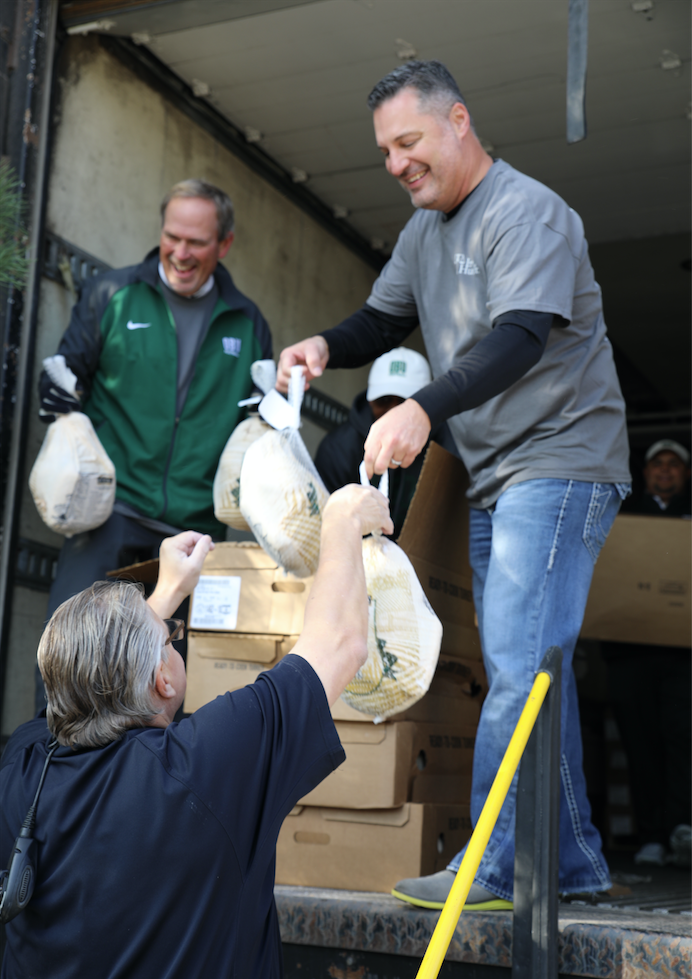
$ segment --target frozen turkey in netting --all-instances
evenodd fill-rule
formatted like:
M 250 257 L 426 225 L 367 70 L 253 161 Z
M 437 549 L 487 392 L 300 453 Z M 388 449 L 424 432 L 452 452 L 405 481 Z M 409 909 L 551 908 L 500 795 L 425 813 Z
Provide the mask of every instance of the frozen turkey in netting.
M 49 528 L 67 537 L 93 529 L 103 524 L 111 515 L 115 498 L 116 482 L 115 468 L 97 436 L 90 419 L 83 413 L 75 411 L 58 417 L 48 428 L 43 443 L 30 474 L 29 485 L 35 503 L 42 518 Z
M 319 560 L 322 514 L 329 496 L 298 431 L 304 390 L 303 368 L 295 365 L 291 370 L 288 401 L 274 389 L 268 392 L 259 405 L 259 413 L 274 427 L 249 447 L 243 460 L 240 479 L 240 509 L 256 539 L 268 554 L 287 571 L 301 578 L 311 576 L 316 572 Z
M 404 551 L 395 543 L 379 534 L 363 539 L 362 551 L 369 607 L 368 635 L 367 640 L 368 654 L 366 662 L 346 688 L 341 698 L 350 706 L 374 717 L 376 723 L 409 708 L 427 693 L 438 661 L 442 637 L 442 625 L 429 603 L 411 563 Z M 387 496 L 388 480 L 386 471 L 378 487 Z M 367 474 L 361 464 L 361 483 L 368 484 Z
M 252 414 L 235 428 L 222 452 L 213 484 L 214 514 L 219 521 L 241 531 L 251 530 L 240 509 L 240 474 L 243 460 L 248 447 L 267 433 L 272 431 L 271 427 L 256 414 Z
M 387 538 L 374 536 L 363 540 L 363 556 L 369 605 L 368 644 L 368 659 L 342 693 L 342 699 L 353 708 L 374 716 L 376 723 L 408 709 L 427 693 L 438 661 L 442 635 L 442 626 L 426 597 L 410 562 L 403 550 Z
M 297 430 L 292 427 L 281 431 L 271 430 L 248 448 L 242 464 L 240 484 L 240 509 L 257 540 L 267 553 L 287 571 L 299 577 L 309 577 L 316 572 L 319 560 L 322 514 L 329 495 L 317 471 Z

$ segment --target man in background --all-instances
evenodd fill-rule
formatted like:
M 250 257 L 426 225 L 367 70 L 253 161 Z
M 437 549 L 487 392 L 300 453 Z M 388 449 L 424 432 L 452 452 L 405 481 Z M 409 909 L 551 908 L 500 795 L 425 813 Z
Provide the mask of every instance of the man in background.
M 642 472 L 644 483 L 644 492 L 630 497 L 623 506 L 623 512 L 660 516 L 690 518 L 692 512 L 690 492 L 690 454 L 686 448 L 673 439 L 662 439 L 651 445 L 645 454 L 645 464 Z
M 691 862 L 692 830 L 692 654 L 691 648 L 634 643 L 602 642 L 601 653 L 607 664 L 609 699 L 627 757 L 632 804 L 637 827 L 639 848 L 634 857 L 635 863 L 662 865 L 670 862 L 688 868 Z M 662 439 L 651 445 L 646 453 L 643 471 L 644 492 L 625 501 L 623 512 L 657 517 L 690 519 L 690 452 L 676 440 Z
M 348 420 L 326 435 L 319 445 L 315 459 L 316 468 L 330 493 L 347 484 L 360 481 L 359 468 L 364 456 L 364 445 L 372 424 L 431 381 L 430 367 L 425 358 L 415 350 L 399 346 L 380 357 L 373 364 L 369 373 L 367 390 L 358 394 L 352 403 Z M 410 467 L 393 469 L 389 477 L 390 512 L 394 526 L 394 536 L 399 535 L 416 488 L 425 455 L 424 448 Z M 456 454 L 456 448 L 446 423 L 442 423 L 429 438 Z
M 227 193 L 203 180 L 189 179 L 176 184 L 162 200 L 160 242 L 139 265 L 108 271 L 87 282 L 57 351 L 77 378 L 77 397 L 55 386 L 44 370 L 39 381 L 41 417 L 48 422 L 64 412 L 85 411 L 116 468 L 117 490 L 113 514 L 102 526 L 64 541 L 48 603 L 48 617 L 62 602 L 118 567 L 156 556 L 162 539 L 187 528 L 224 540 L 226 528 L 214 518 L 212 485 L 222 448 L 245 412 L 237 404 L 251 393 L 250 365 L 256 360 L 272 358 L 272 343 L 268 326 L 257 306 L 237 289 L 222 263 L 234 240 L 234 207 Z M 44 705 L 42 684 L 37 676 L 37 710 Z

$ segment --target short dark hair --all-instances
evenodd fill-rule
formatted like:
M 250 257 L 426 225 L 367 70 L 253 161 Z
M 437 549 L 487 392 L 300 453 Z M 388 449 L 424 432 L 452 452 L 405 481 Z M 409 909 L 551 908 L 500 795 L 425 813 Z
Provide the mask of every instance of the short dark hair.
M 412 60 L 396 68 L 377 83 L 368 96 L 368 106 L 373 111 L 392 98 L 405 88 L 414 88 L 419 94 L 420 100 L 426 107 L 431 104 L 439 111 L 448 114 L 454 104 L 458 102 L 467 105 L 454 78 L 445 65 L 438 61 L 422 61 Z
M 203 180 L 195 178 L 189 178 L 174 185 L 162 200 L 160 207 L 162 223 L 164 222 L 166 209 L 171 200 L 175 198 L 200 198 L 212 201 L 216 207 L 218 230 L 218 240 L 223 242 L 234 229 L 234 209 L 233 204 L 229 196 L 219 188 Z

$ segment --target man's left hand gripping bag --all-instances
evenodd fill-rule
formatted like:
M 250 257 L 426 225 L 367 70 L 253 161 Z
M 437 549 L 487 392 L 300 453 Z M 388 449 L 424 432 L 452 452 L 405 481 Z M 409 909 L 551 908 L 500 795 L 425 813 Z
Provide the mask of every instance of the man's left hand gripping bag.
M 245 453 L 240 474 L 240 509 L 249 527 L 264 550 L 288 572 L 300 578 L 315 575 L 319 560 L 322 514 L 329 495 L 310 457 L 298 430 L 304 383 L 301 367 L 293 369 L 288 403 L 276 390 L 270 391 L 260 403 L 259 414 L 274 427 L 250 446 Z

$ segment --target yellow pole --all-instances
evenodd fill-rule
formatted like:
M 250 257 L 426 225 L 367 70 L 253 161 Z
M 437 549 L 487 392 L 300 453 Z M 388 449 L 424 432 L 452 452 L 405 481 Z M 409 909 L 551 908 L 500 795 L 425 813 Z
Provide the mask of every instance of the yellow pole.
M 441 913 L 417 975 L 417 979 L 437 979 L 441 967 L 486 847 L 537 717 L 550 685 L 550 675 L 541 671 L 537 675 L 488 796 L 447 899 Z

